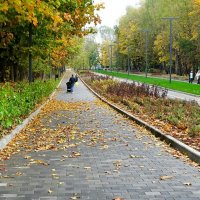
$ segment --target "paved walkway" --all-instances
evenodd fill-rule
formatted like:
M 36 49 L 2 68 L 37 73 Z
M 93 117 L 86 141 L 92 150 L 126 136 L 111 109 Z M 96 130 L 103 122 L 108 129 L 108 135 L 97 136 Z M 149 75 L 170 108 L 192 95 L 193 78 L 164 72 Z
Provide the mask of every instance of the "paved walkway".
M 41 200 L 47 199 L 50 200 L 68 200 L 72 199 L 93 200 L 111 200 L 115 199 L 134 200 L 200 200 L 200 173 L 197 169 L 177 158 L 168 152 L 173 151 L 158 140 L 144 131 L 137 129 L 132 122 L 124 118 L 119 114 L 102 103 L 79 81 L 79 86 L 75 87 L 74 94 L 66 93 L 66 87 L 65 83 L 69 76 L 66 76 L 56 94 L 55 99 L 64 101 L 72 105 L 76 104 L 73 109 L 67 110 L 53 111 L 41 118 L 42 127 L 41 133 L 49 130 L 49 136 L 61 126 L 73 126 L 77 128 L 73 133 L 77 139 L 70 141 L 62 146 L 67 148 L 56 148 L 53 150 L 38 150 L 26 152 L 21 149 L 20 153 L 16 154 L 0 165 L 0 199 Z M 32 131 L 37 131 L 37 123 Z

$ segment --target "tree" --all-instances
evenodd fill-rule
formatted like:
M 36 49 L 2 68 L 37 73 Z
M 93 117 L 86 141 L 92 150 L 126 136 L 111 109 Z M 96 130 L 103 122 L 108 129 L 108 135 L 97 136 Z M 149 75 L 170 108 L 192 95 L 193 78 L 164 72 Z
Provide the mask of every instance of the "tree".
M 79 55 L 77 55 L 71 60 L 70 65 L 72 67 L 78 69 L 86 68 L 88 69 L 96 66 L 99 62 L 99 44 L 95 42 L 95 38 L 91 35 L 87 35 L 89 36 L 85 37 L 83 41 L 81 46 L 80 47 Z
M 91 0 L 78 0 L 80 1 L 72 0 L 71 1 L 65 0 L 50 0 L 44 1 L 36 0 L 19 0 L 13 1 L 7 0 L 5 1 L 1 0 L 0 9 L 0 24 L 1 28 L 0 35 L 0 41 L 1 49 L 0 53 L 3 63 L 0 70 L 3 75 L 2 79 L 5 78 L 4 72 L 8 65 L 16 68 L 16 62 L 19 67 L 19 72 L 22 73 L 27 67 L 27 59 L 28 54 L 32 56 L 29 60 L 29 64 L 32 59 L 38 63 L 43 63 L 43 68 L 46 63 L 51 63 L 55 66 L 63 65 L 66 59 L 71 56 L 70 54 L 72 51 L 70 46 L 73 42 L 75 37 L 82 37 L 94 31 L 91 25 L 84 29 L 82 28 L 87 24 L 95 23 L 96 24 L 100 22 L 100 18 L 94 11 L 102 8 L 101 4 L 94 5 Z M 29 46 L 27 42 L 29 37 Z M 47 69 L 50 66 L 46 65 Z
M 144 0 L 141 6 L 137 9 L 129 7 L 125 15 L 120 18 L 118 29 L 116 33 L 116 37 L 119 43 L 119 49 L 124 58 L 128 56 L 128 46 L 133 48 L 130 55 L 132 62 L 137 69 L 144 63 L 144 37 L 140 33 L 143 29 L 149 29 L 149 44 L 148 55 L 150 62 L 150 66 L 152 69 L 160 67 L 160 69 L 165 69 L 167 72 L 167 64 L 169 61 L 169 23 L 161 18 L 167 17 L 178 17 L 178 20 L 173 22 L 173 71 L 177 73 L 187 73 L 192 68 L 197 71 L 197 66 L 200 59 L 199 53 L 200 49 L 200 39 L 199 34 L 200 28 L 198 28 L 198 19 L 200 14 L 199 10 L 200 6 L 200 0 L 184 0 L 180 1 L 166 0 Z

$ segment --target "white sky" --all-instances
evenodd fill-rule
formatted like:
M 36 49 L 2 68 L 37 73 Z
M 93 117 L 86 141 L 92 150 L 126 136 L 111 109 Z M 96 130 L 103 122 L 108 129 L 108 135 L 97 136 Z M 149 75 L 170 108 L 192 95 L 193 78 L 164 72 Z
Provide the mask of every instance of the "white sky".
M 118 21 L 120 17 L 126 13 L 126 7 L 129 6 L 138 7 L 140 2 L 140 0 L 94 0 L 94 3 L 104 2 L 104 6 L 106 7 L 99 12 L 98 13 L 100 16 L 102 20 L 101 26 L 110 26 L 112 29 L 114 26 L 114 25 L 118 24 Z

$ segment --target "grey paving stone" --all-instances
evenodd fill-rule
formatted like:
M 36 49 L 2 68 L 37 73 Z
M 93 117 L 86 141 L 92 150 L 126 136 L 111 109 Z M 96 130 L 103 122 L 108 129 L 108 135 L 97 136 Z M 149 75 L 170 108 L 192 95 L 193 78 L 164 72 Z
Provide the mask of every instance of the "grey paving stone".
M 109 108 L 98 103 L 96 97 L 88 91 L 80 81 L 78 88 L 76 86 L 73 94 L 66 93 L 66 82 L 69 77 L 66 76 L 55 96 L 56 100 L 62 100 L 68 102 L 82 102 L 89 103 L 90 109 L 86 110 L 75 110 L 63 111 L 46 116 L 43 120 L 44 126 L 57 128 L 59 123 L 66 124 L 74 124 L 82 131 L 94 129 L 94 134 L 102 133 L 102 141 L 97 143 L 94 147 L 88 146 L 88 142 L 80 142 L 79 146 L 62 150 L 54 151 L 30 152 L 27 154 L 36 160 L 41 159 L 50 164 L 48 166 L 36 165 L 26 166 L 28 161 L 24 159 L 25 152 L 12 156 L 10 160 L 5 161 L 6 169 L 0 177 L 0 199 L 15 199 L 38 200 L 43 199 L 70 200 L 70 197 L 80 197 L 80 200 L 111 200 L 116 197 L 120 197 L 126 200 L 195 200 L 200 200 L 200 173 L 198 169 L 184 162 L 183 160 L 174 158 L 162 145 L 157 145 L 160 141 L 138 130 L 132 124 L 128 119 L 122 118 L 122 116 Z M 81 152 L 81 156 L 76 158 L 66 158 L 61 162 L 62 155 L 68 156 L 74 151 Z M 160 177 L 167 175 L 173 178 L 166 180 L 160 180 Z M 52 175 L 52 168 L 58 176 L 56 180 Z M 192 182 L 191 186 L 185 186 L 184 182 Z M 24 175 L 21 176 L 14 175 L 19 171 Z M 83 168 L 88 166 L 92 168 L 89 171 Z M 90 136 L 87 136 L 85 140 L 91 140 Z M 7 176 L 13 176 L 13 178 L 3 178 Z

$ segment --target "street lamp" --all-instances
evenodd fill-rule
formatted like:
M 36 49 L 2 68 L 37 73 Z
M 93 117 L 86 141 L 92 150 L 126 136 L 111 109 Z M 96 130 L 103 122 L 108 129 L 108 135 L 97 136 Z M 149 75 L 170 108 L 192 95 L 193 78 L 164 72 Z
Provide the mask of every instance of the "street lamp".
M 112 49 L 113 45 L 109 45 L 110 49 L 110 68 L 112 72 Z
M 128 76 L 130 73 L 130 47 L 128 45 Z
M 145 59 L 146 63 L 145 68 L 145 77 L 147 78 L 148 64 L 148 36 L 149 30 L 146 29 L 142 30 L 145 32 Z
M 33 82 L 33 78 L 32 65 L 32 54 L 30 49 L 32 45 L 32 41 L 33 31 L 33 27 L 31 23 L 29 25 L 29 37 L 28 41 L 29 45 L 29 84 Z
M 165 18 L 161 18 L 164 20 L 169 20 L 170 22 L 170 51 L 169 49 L 170 53 L 170 71 L 169 69 L 170 77 L 170 84 L 171 82 L 172 65 L 172 21 L 177 19 L 179 18 L 171 17 L 167 17 Z

